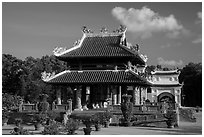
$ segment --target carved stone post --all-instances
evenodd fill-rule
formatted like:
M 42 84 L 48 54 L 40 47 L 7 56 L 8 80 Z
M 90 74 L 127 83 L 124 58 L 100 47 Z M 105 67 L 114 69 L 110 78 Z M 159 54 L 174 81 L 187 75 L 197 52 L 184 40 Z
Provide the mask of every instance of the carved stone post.
M 90 87 L 88 85 L 86 88 L 86 103 L 89 102 L 90 94 Z
M 115 105 L 117 104 L 117 94 L 115 86 L 112 90 L 112 104 Z
M 75 106 L 76 109 L 74 110 L 82 110 L 81 99 L 81 94 L 82 88 L 80 85 L 78 88 L 77 86 L 76 95 L 76 108 Z
M 133 105 L 136 105 L 136 93 L 137 95 L 136 91 L 137 93 L 136 88 L 134 85 L 133 90 L 133 103 L 132 101 Z
M 61 89 L 62 88 L 58 89 L 56 93 L 57 101 L 57 105 L 61 105 Z

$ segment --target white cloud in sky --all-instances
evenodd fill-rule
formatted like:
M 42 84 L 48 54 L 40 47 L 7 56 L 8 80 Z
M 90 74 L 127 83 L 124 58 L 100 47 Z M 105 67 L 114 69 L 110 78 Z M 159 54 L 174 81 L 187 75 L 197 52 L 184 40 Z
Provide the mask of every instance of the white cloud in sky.
M 198 19 L 194 22 L 197 24 L 201 24 L 202 22 L 202 12 L 197 12 L 197 15 Z
M 196 39 L 192 41 L 193 44 L 197 44 L 202 43 L 202 37 L 201 36 Z
M 197 12 L 198 18 L 202 19 L 202 12 L 198 12 L 198 14 Z
M 161 57 L 159 57 L 158 59 L 157 57 L 158 64 L 161 65 L 175 66 L 179 66 L 183 65 L 183 61 L 181 60 L 177 61 L 173 60 L 165 60 Z
M 166 17 L 160 16 L 160 15 L 149 8 L 147 7 L 143 7 L 140 9 L 136 9 L 132 8 L 128 9 L 128 10 L 122 7 L 116 7 L 112 9 L 112 15 L 124 25 L 127 27 L 127 31 L 136 33 L 136 34 L 142 38 L 147 38 L 152 36 L 152 33 L 159 32 L 166 32 L 170 37 L 174 38 L 176 37 L 184 31 L 185 33 L 185 29 L 182 24 L 178 23 L 178 22 L 174 15 L 172 15 L 172 14 Z
M 172 46 L 170 43 L 166 43 L 168 44 L 161 45 L 161 48 L 168 48 Z
M 181 43 L 177 42 L 179 43 L 169 44 L 171 43 L 164 44 L 159 47 L 164 48 L 176 47 L 181 46 Z
M 202 28 L 202 12 L 197 12 L 198 21 L 197 19 L 195 22 L 196 24 L 200 24 Z M 191 42 L 194 44 L 197 44 L 202 43 L 202 34 L 199 34 L 197 38 Z

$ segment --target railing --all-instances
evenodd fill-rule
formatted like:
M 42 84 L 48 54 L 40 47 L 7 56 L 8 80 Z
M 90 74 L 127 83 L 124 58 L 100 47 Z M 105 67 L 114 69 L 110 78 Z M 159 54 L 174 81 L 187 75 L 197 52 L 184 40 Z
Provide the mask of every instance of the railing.
M 69 110 L 71 111 L 72 109 L 72 102 L 70 101 L 69 100 L 68 104 L 64 104 L 58 105 L 57 104 L 51 105 L 49 105 L 53 107 L 48 108 L 51 110 L 63 112 L 65 112 Z M 38 111 L 37 104 L 21 104 L 19 108 L 19 111 L 22 112 L 34 112 Z
M 37 111 L 37 107 L 36 104 L 23 104 L 19 107 L 19 111 L 29 111 L 29 112 L 33 111 Z
M 60 105 L 55 105 L 53 109 L 52 107 L 52 110 L 63 112 L 70 110 L 72 110 L 72 107 L 71 109 L 70 104 L 62 104 Z
M 160 112 L 161 111 L 160 106 L 161 105 L 134 105 L 133 108 L 133 113 L 142 112 Z M 115 105 L 111 106 L 113 112 L 120 112 L 121 110 L 120 105 Z

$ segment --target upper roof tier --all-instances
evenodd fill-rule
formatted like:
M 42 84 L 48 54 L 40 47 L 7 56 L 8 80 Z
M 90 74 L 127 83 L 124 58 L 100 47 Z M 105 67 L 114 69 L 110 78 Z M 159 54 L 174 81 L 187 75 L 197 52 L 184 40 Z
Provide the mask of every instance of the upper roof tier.
M 125 35 L 126 29 L 127 28 L 121 27 L 113 33 L 109 33 L 103 29 L 100 33 L 93 33 L 89 30 L 84 28 L 83 31 L 83 36 L 80 40 L 76 42 L 74 47 L 68 49 L 64 48 L 56 48 L 54 51 L 54 55 L 60 59 L 65 60 L 76 58 L 82 58 L 105 57 L 128 57 L 130 58 L 139 60 L 143 65 L 147 61 L 147 57 L 140 54 L 139 53 L 138 45 L 136 46 L 130 46 L 127 44 Z

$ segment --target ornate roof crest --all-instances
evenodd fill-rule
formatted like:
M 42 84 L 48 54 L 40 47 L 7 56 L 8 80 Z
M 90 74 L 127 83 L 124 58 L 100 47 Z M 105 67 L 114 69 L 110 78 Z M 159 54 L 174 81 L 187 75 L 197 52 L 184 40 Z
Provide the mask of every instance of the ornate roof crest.
M 102 27 L 100 31 L 102 33 L 107 33 L 108 31 L 106 27 Z
M 120 25 L 119 28 L 112 32 L 117 33 L 122 33 L 126 32 L 127 28 L 123 25 Z
M 146 63 L 148 59 L 147 56 L 147 55 L 140 54 L 140 56 Z
M 41 77 L 43 81 L 48 81 L 54 77 L 55 76 L 55 72 L 49 73 L 48 73 L 44 71 L 44 72 L 41 73 Z
M 93 33 L 93 31 L 89 29 L 85 26 L 82 27 L 82 32 L 85 33 Z
M 54 55 L 57 55 L 62 53 L 66 51 L 68 49 L 65 47 L 56 47 L 53 51 Z

